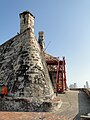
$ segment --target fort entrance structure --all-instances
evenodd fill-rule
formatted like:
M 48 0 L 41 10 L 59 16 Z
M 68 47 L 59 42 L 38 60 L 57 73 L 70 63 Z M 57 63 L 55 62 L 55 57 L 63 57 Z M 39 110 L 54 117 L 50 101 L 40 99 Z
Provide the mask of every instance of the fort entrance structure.
M 62 61 L 44 52 L 44 32 L 39 32 L 39 36 L 37 40 L 34 34 L 34 21 L 35 17 L 28 11 L 24 11 L 24 12 L 20 14 L 20 34 L 17 35 L 6 42 L 4 44 L 0 45 L 0 84 L 5 84 L 8 88 L 9 93 L 8 95 L 0 104 L 3 104 L 0 109 L 2 110 L 17 111 L 45 111 L 46 107 L 48 109 L 51 105 L 51 103 L 46 101 L 49 101 L 53 99 L 55 95 L 54 92 L 54 88 L 56 93 L 61 92 L 65 92 L 63 91 L 67 88 L 66 86 L 66 82 L 65 65 L 65 61 L 64 57 Z

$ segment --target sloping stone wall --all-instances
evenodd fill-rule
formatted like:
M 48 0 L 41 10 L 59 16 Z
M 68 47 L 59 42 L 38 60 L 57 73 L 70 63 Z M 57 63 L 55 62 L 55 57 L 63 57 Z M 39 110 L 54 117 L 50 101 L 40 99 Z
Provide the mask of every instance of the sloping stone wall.
M 62 101 L 60 99 L 54 98 L 53 100 L 43 101 L 39 101 L 35 102 L 37 101 L 32 101 L 31 98 L 23 98 L 17 97 L 16 99 L 16 97 L 12 99 L 12 97 L 5 97 L 2 99 L 0 99 L 0 111 L 17 111 L 22 112 L 20 111 L 24 112 L 22 111 L 27 112 L 54 112 L 59 110 L 62 104 Z
M 14 93 L 14 96 L 17 97 L 31 97 L 33 101 L 34 100 L 36 99 L 43 100 L 50 98 L 52 98 L 53 94 L 54 94 L 52 86 L 48 73 L 47 67 L 45 61 L 43 52 L 42 52 L 38 43 L 36 39 L 30 29 L 27 29 L 26 31 L 21 34 L 16 36 L 2 45 L 0 47 L 0 80 L 7 84 L 9 91 L 10 92 Z
M 4 99 L 0 101 L 0 111 L 15 111 L 24 112 L 22 111 L 27 112 L 44 112 L 51 111 L 52 107 L 53 107 L 55 106 L 51 103 L 53 102 L 41 102 L 37 101 L 39 102 L 33 101 L 29 100 L 31 99 L 23 98 L 15 98 L 13 99 L 9 97 L 5 98 Z

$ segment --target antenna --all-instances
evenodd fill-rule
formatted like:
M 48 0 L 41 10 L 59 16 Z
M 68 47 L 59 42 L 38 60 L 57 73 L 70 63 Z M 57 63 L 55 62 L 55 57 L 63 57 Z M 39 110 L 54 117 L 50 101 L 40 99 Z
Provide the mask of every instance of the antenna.
M 45 52 L 46 50 L 50 44 L 51 42 L 50 40 L 49 42 L 44 50 Z

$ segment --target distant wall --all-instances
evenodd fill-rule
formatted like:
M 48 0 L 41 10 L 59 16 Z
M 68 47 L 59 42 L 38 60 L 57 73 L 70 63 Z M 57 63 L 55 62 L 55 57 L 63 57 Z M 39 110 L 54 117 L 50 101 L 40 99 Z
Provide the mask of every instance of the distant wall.
M 86 88 L 83 88 L 83 90 L 90 98 L 90 89 Z
M 90 88 L 70 88 L 70 90 L 76 90 L 74 91 L 79 90 L 84 91 L 90 98 Z

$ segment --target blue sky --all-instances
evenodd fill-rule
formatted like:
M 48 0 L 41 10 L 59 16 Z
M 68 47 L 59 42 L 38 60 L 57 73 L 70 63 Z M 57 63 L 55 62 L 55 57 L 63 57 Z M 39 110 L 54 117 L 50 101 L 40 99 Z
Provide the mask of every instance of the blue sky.
M 47 46 L 49 42 L 51 42 L 46 50 L 46 51 L 52 55 L 53 55 L 57 57 L 59 56 L 62 60 L 62 56 L 66 56 L 66 61 L 67 77 L 68 85 L 73 83 L 76 82 L 79 87 L 81 87 L 86 83 L 84 82 L 88 81 L 90 85 L 90 0 L 22 0 L 24 1 L 16 0 L 1 0 L 0 3 L 0 44 L 4 43 L 6 41 L 16 35 L 20 30 L 20 24 L 19 13 L 23 12 L 25 10 L 29 10 L 35 17 L 35 35 L 38 39 L 38 32 L 40 31 L 44 31 L 45 33 L 45 45 Z

